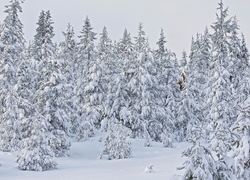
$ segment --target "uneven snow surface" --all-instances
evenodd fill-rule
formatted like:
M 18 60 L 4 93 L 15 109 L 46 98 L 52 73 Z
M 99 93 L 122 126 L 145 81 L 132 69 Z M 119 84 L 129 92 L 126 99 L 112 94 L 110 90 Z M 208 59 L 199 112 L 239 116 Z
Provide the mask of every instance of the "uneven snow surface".
M 177 171 L 175 168 L 181 166 L 185 159 L 181 157 L 181 152 L 190 145 L 187 143 L 176 143 L 174 148 L 164 148 L 161 143 L 152 143 L 153 147 L 143 147 L 144 140 L 134 139 L 131 140 L 133 149 L 133 155 L 129 159 L 115 160 L 108 160 L 104 158 L 100 160 L 99 156 L 103 149 L 104 140 L 98 142 L 103 135 L 99 135 L 84 142 L 73 142 L 71 149 L 71 157 L 57 158 L 56 160 L 58 164 L 57 169 L 49 171 L 40 172 L 24 171 L 19 170 L 15 162 L 16 156 L 14 153 L 6 153 L 0 152 L 0 180 L 155 180 L 153 179 L 162 180 L 167 180 L 165 179 L 176 180 L 181 179 L 181 175 L 184 171 Z M 144 173 L 146 167 L 153 164 L 153 173 Z

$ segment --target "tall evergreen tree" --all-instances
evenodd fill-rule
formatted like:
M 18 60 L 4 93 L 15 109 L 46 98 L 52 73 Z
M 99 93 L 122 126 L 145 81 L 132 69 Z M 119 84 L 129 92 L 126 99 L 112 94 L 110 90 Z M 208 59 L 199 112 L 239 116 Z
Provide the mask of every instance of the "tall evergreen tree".
M 181 69 L 181 71 L 185 71 L 185 68 L 187 64 L 187 55 L 186 51 L 183 51 L 182 54 L 182 58 L 180 60 L 179 65 Z
M 240 112 L 238 116 L 237 120 L 233 126 L 234 131 L 239 135 L 239 140 L 238 138 L 237 144 L 238 144 L 235 150 L 234 156 L 235 162 L 235 168 L 234 170 L 236 175 L 238 179 L 243 179 L 245 180 L 249 178 L 250 174 L 250 124 L 250 100 L 249 96 L 241 103 L 237 105 Z M 249 79 L 248 77 L 248 81 L 249 83 Z M 249 91 L 248 94 L 249 95 Z
M 139 22 L 138 33 L 137 37 L 135 37 L 135 45 L 134 43 L 136 53 L 139 55 L 143 50 L 145 46 L 146 43 L 145 32 L 143 29 L 143 25 L 144 24 L 140 23 Z
M 77 113 L 76 102 L 75 101 L 76 96 L 75 91 L 74 91 L 77 84 L 76 75 L 77 70 L 78 68 L 76 63 L 77 59 L 77 43 L 74 36 L 74 31 L 73 27 L 69 24 L 68 23 L 67 30 L 63 32 L 64 40 L 64 41 L 59 44 L 60 51 L 59 54 L 59 58 L 63 61 L 61 65 L 61 69 L 62 73 L 66 79 L 67 80 L 63 82 L 67 84 L 67 88 L 68 100 L 67 99 L 68 107 L 68 115 L 71 121 L 72 125 L 71 133 L 76 134 L 77 129 L 78 125 L 77 118 L 78 118 Z
M 165 43 L 168 42 L 164 39 L 167 37 L 164 36 L 164 32 L 162 28 L 161 30 L 160 37 L 157 43 L 156 44 L 158 45 L 158 49 L 156 50 L 155 55 L 157 59 L 163 59 L 164 57 L 165 55 L 166 57 L 167 49 L 165 47 Z
M 161 134 L 165 128 L 171 126 L 171 121 L 166 120 L 165 108 L 163 107 L 164 101 L 159 94 L 161 93 L 157 79 L 157 66 L 155 65 L 155 61 L 153 55 L 150 51 L 148 47 L 146 47 L 140 56 L 139 61 L 139 66 L 136 72 L 134 77 L 132 78 L 132 82 L 137 81 L 138 90 L 137 101 L 139 109 L 136 109 L 138 113 L 141 120 L 140 124 L 141 123 L 144 128 L 143 133 L 149 134 L 150 138 L 156 141 L 161 141 Z M 166 130 L 165 134 L 170 134 L 170 132 Z M 129 87 L 131 85 L 129 82 Z
M 229 67 L 229 57 L 227 43 L 226 38 L 229 31 L 230 20 L 226 19 L 228 15 L 228 9 L 224 9 L 222 1 L 218 7 L 219 13 L 217 16 L 217 20 L 212 27 L 214 31 L 212 38 L 214 46 L 213 49 L 213 58 L 214 64 L 213 75 L 210 81 L 210 86 L 213 87 L 209 97 L 211 102 L 210 115 L 211 122 L 210 126 L 212 131 L 210 135 L 211 135 L 210 144 L 212 151 L 214 151 L 218 160 L 218 164 L 220 164 L 219 170 L 220 176 L 226 179 L 231 179 L 232 169 L 226 163 L 226 159 L 229 158 L 227 153 L 231 148 L 231 140 L 233 139 L 233 135 L 230 129 L 230 125 L 233 123 L 234 112 L 232 103 L 232 99 L 230 87 L 230 79 L 231 75 L 228 69 Z
M 67 155 L 71 144 L 69 138 L 69 132 L 71 128 L 71 122 L 70 120 L 72 112 L 72 108 L 70 107 L 71 101 L 71 92 L 72 90 L 71 85 L 67 85 L 67 80 L 62 72 L 62 65 L 63 63 L 58 60 L 48 60 L 46 66 L 47 64 L 47 71 L 46 75 L 38 92 L 38 97 L 37 95 L 39 112 L 43 115 L 50 124 L 50 130 L 51 136 L 49 140 L 49 143 L 55 154 L 58 157 Z
M 79 69 L 78 69 L 76 77 L 77 81 L 76 91 L 77 105 L 79 107 L 78 112 L 79 117 L 78 122 L 79 126 L 78 133 L 79 141 L 83 137 L 87 138 L 88 137 L 93 135 L 93 131 L 94 127 L 93 122 L 87 121 L 85 118 L 86 113 L 88 114 L 89 110 L 89 108 L 87 113 L 84 106 L 89 102 L 89 101 L 88 92 L 88 83 L 91 78 L 90 75 L 89 77 L 89 71 L 94 62 L 95 65 L 96 59 L 96 52 L 94 42 L 96 34 L 92 31 L 93 29 L 91 25 L 90 21 L 88 17 L 86 17 L 83 28 L 79 37 L 80 41 L 78 45 L 78 51 L 77 64 Z M 96 76 L 92 78 L 96 80 Z M 84 133 L 83 130 L 88 130 Z M 95 88 L 94 86 L 93 91 Z M 89 133 L 87 132 L 90 131 Z
M 0 150 L 5 151 L 10 151 L 18 149 L 20 138 L 21 140 L 20 127 L 19 98 L 17 91 L 17 85 L 16 85 L 18 81 L 17 76 L 17 69 L 19 64 L 23 61 L 24 57 L 23 53 L 25 41 L 23 37 L 23 26 L 20 20 L 17 13 L 22 12 L 21 3 L 23 1 L 17 0 L 11 0 L 9 5 L 6 6 L 5 12 L 7 15 L 2 25 L 1 30 L 0 43 L 1 41 L 0 67 L 0 74 L 2 78 L 0 80 L 1 87 L 0 94 L 1 107 L 0 112 Z
M 179 73 L 177 59 L 174 53 L 169 50 L 164 46 L 166 42 L 163 30 L 161 30 L 160 38 L 157 43 L 158 47 L 158 49 L 154 52 L 155 62 L 156 67 L 157 65 L 157 70 L 158 88 L 160 91 L 160 95 L 163 102 L 163 106 L 165 109 L 165 121 L 167 126 L 163 128 L 167 130 L 165 133 L 164 131 L 162 137 L 166 136 L 169 138 L 174 138 L 172 137 L 168 137 L 170 133 L 172 133 L 174 129 L 174 124 L 173 126 L 174 119 L 176 115 L 176 104 L 180 99 L 180 92 L 178 88 L 177 79 Z
M 114 53 L 114 48 L 111 40 L 108 35 L 107 29 L 108 28 L 104 27 L 102 32 L 100 35 L 100 41 L 97 47 L 97 59 L 103 64 L 101 80 L 102 80 L 101 82 L 103 89 L 104 92 L 107 93 L 109 84 L 111 82 L 114 80 L 115 76 L 118 72 L 117 65 L 117 59 L 115 58 L 116 56 Z
M 84 90 L 85 96 L 86 94 L 84 105 L 81 107 L 83 108 L 82 121 L 80 125 L 79 139 L 86 139 L 91 136 L 93 135 L 93 128 L 99 129 L 101 125 L 101 121 L 103 118 L 103 106 L 102 102 L 104 98 L 104 94 L 101 81 L 102 77 L 101 78 L 102 74 L 103 64 L 99 60 L 90 62 L 90 65 L 89 70 L 87 76 L 87 80 L 86 85 Z

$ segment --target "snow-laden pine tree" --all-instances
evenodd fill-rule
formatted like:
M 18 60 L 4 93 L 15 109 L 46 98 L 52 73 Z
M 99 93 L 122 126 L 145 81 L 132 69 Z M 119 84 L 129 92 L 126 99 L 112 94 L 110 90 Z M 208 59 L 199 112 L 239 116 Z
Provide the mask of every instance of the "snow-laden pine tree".
M 34 91 L 37 93 L 40 88 L 42 84 L 41 82 L 43 81 L 47 72 L 47 64 L 46 66 L 47 61 L 55 56 L 54 46 L 55 48 L 55 46 L 52 40 L 55 34 L 54 35 L 53 26 L 53 20 L 52 22 L 50 11 L 44 12 L 46 11 L 41 11 L 37 24 L 38 26 L 36 29 L 36 34 L 35 34 L 33 43 L 31 49 L 32 58 L 31 59 L 32 67 L 36 73 L 33 76 L 33 83 L 32 83 Z M 32 100 L 35 104 L 37 101 L 36 97 L 35 99 L 36 94 Z
M 77 118 L 77 110 L 75 100 L 75 93 L 74 91 L 77 84 L 75 75 L 76 76 L 75 71 L 76 73 L 78 68 L 77 65 L 76 61 L 77 55 L 77 43 L 75 39 L 75 36 L 74 29 L 69 23 L 65 32 L 63 32 L 64 40 L 64 41 L 59 44 L 60 51 L 59 52 L 59 56 L 58 54 L 59 59 L 63 60 L 62 62 L 62 66 L 61 70 L 63 74 L 66 79 L 65 83 L 69 84 L 68 85 L 68 96 L 69 100 L 67 101 L 69 109 L 68 114 L 69 117 L 71 122 L 72 122 L 72 126 L 71 133 L 76 134 L 77 129 L 78 125 Z
M 232 96 L 230 87 L 231 83 L 230 79 L 231 75 L 228 69 L 229 67 L 229 57 L 227 43 L 226 39 L 230 21 L 226 20 L 227 16 L 228 9 L 224 9 L 222 1 L 219 4 L 219 14 L 217 14 L 217 21 L 213 25 L 214 34 L 212 35 L 213 45 L 213 60 L 214 66 L 213 71 L 213 75 L 210 79 L 209 86 L 211 87 L 211 91 L 209 97 L 210 105 L 210 118 L 211 122 L 209 126 L 211 131 L 210 136 L 210 145 L 211 149 L 216 155 L 216 159 L 219 166 L 218 172 L 220 177 L 226 179 L 231 179 L 232 173 L 232 167 L 227 164 L 229 158 L 228 153 L 231 148 L 231 142 L 234 137 L 230 129 L 230 125 L 233 123 L 234 117 L 234 111 L 232 101 Z
M 207 120 L 210 118 L 207 118 L 209 114 L 209 108 L 211 104 L 208 103 L 207 99 L 207 95 L 210 90 L 211 90 L 209 86 L 209 77 L 211 77 L 213 75 L 211 69 L 213 69 L 214 68 L 210 65 L 214 64 L 210 62 L 212 62 L 211 45 L 211 40 L 210 35 L 207 28 L 206 28 L 201 38 L 200 52 L 199 57 L 201 63 L 198 64 L 200 65 L 196 68 L 200 68 L 200 70 L 198 70 L 198 75 L 196 76 L 195 74 L 195 80 L 199 89 L 201 90 L 199 96 L 199 102 L 202 112 L 201 117 L 204 118 L 203 124 L 205 128 L 209 122 Z
M 23 125 L 27 127 L 26 131 L 27 135 L 27 137 L 22 140 L 21 145 L 21 150 L 17 157 L 18 168 L 22 170 L 39 171 L 43 171 L 56 168 L 56 163 L 53 158 L 54 157 L 54 153 L 52 149 L 48 143 L 48 137 L 50 133 L 49 130 L 51 125 L 48 122 L 44 117 L 38 113 L 34 112 L 33 117 L 29 117 L 25 119 L 23 119 Z M 36 111 L 34 107 L 32 111 Z
M 233 124 L 232 128 L 234 132 L 235 134 L 236 132 L 238 138 L 235 143 L 236 145 L 234 152 L 235 167 L 234 171 L 238 179 L 248 179 L 250 175 L 250 121 L 250 85 L 249 83 L 250 79 L 249 72 L 249 67 L 246 69 L 244 78 L 241 81 L 238 88 L 237 89 L 237 94 L 239 94 L 238 99 L 239 97 L 236 107 L 238 111 L 237 121 Z M 245 53 L 246 57 L 248 56 L 248 53 Z
M 101 81 L 101 85 L 103 89 L 104 93 L 108 93 L 108 91 L 109 83 L 113 81 L 115 79 L 116 75 L 118 72 L 117 63 L 117 59 L 115 58 L 114 49 L 112 42 L 108 35 L 107 29 L 108 28 L 104 27 L 102 32 L 100 35 L 100 41 L 97 47 L 97 57 L 98 61 L 102 62 L 103 66 L 102 71 Z
M 134 129 L 134 127 L 137 124 L 133 124 L 134 118 L 137 117 L 138 119 L 138 114 L 133 111 L 133 104 L 130 96 L 130 92 L 127 86 L 128 82 L 128 76 L 126 72 L 121 71 L 116 77 L 114 81 L 110 83 L 109 89 L 105 102 L 104 106 L 105 108 L 105 117 L 102 122 L 102 126 L 101 128 L 106 132 L 109 128 L 110 130 L 111 121 L 115 120 L 122 123 L 122 124 L 130 129 Z
M 17 73 L 17 69 L 19 64 L 24 60 L 24 56 L 23 51 L 25 47 L 24 45 L 25 41 L 23 37 L 23 26 L 18 16 L 18 13 L 22 12 L 21 1 L 19 0 L 11 0 L 9 5 L 6 6 L 6 10 L 4 11 L 7 15 L 1 27 L 1 31 L 0 42 L 1 46 L 0 61 L 0 83 L 1 87 L 0 94 L 0 100 L 1 104 L 0 113 L 0 151 L 10 151 L 17 150 L 19 145 L 18 145 L 21 138 L 20 129 L 20 119 L 19 104 L 20 100 L 19 96 L 17 92 L 18 87 L 17 82 L 18 82 Z
M 138 33 L 137 37 L 135 37 L 135 42 L 134 46 L 137 56 L 137 58 L 140 54 L 141 52 L 142 54 L 144 47 L 145 49 L 146 40 L 145 35 L 145 31 L 143 29 L 143 25 L 144 24 L 140 23 L 139 22 Z
M 121 107 L 118 113 L 122 115 L 120 119 L 126 127 L 132 130 L 132 135 L 133 137 L 137 136 L 139 131 L 142 132 L 143 126 L 141 125 L 139 115 L 137 110 L 141 107 L 138 106 L 138 100 L 137 96 L 138 92 L 138 81 L 134 77 L 136 73 L 138 66 L 138 62 L 135 57 L 135 52 L 132 45 L 130 34 L 125 29 L 122 39 L 118 43 L 117 50 L 118 54 L 116 58 L 117 58 L 117 78 L 108 86 L 112 88 L 109 89 L 109 95 L 106 102 L 109 104 L 112 104 L 113 98 L 118 96 L 121 100 Z M 105 105 L 105 112 L 109 112 L 112 106 L 110 105 Z M 116 100 L 113 102 L 117 104 Z M 143 133 L 139 133 L 140 135 Z
M 250 175 L 250 102 L 249 93 L 248 91 L 248 96 L 242 103 L 238 104 L 238 108 L 240 112 L 237 118 L 237 120 L 233 126 L 234 131 L 239 135 L 239 139 L 237 143 L 237 147 L 235 148 L 234 157 L 235 163 L 235 167 L 234 171 L 238 179 L 246 180 L 249 179 Z M 248 77 L 248 81 L 249 83 L 249 79 Z
M 66 66 L 64 70 L 63 68 L 63 72 L 69 84 L 76 85 L 74 73 L 77 69 L 76 65 L 75 64 L 77 52 L 77 43 L 75 39 L 75 36 L 74 29 L 69 23 L 65 32 L 63 32 L 64 40 L 64 41 L 59 44 L 60 49 L 59 56 L 60 59 L 63 59 Z
M 241 50 L 241 54 L 242 66 L 244 66 L 241 73 L 242 77 L 242 79 L 240 81 L 239 86 L 236 90 L 235 95 L 237 95 L 237 103 L 243 103 L 246 99 L 250 93 L 250 86 L 248 82 L 249 80 L 249 66 L 250 68 L 249 62 L 250 64 L 249 58 L 249 54 L 248 50 L 246 46 L 244 35 L 242 35 Z
M 135 61 L 136 57 L 134 47 L 132 42 L 130 33 L 125 28 L 123 35 L 123 36 L 118 43 L 116 48 L 117 48 L 116 52 L 117 54 L 117 58 L 116 56 L 117 62 L 117 69 L 118 67 L 121 71 L 124 68 L 125 71 L 128 68 L 134 68 L 134 64 L 135 65 L 133 61 Z
M 77 83 L 76 90 L 76 98 L 78 109 L 78 116 L 79 114 L 78 123 L 79 125 L 77 135 L 79 140 L 81 139 L 85 139 L 93 135 L 94 125 L 94 121 L 99 119 L 99 117 L 92 117 L 96 120 L 94 120 L 90 117 L 93 115 L 90 108 L 84 106 L 90 102 L 90 93 L 95 90 L 95 80 L 99 79 L 100 75 L 96 76 L 95 72 L 96 72 L 96 66 L 92 68 L 95 63 L 96 65 L 96 52 L 94 42 L 96 34 L 93 32 L 93 28 L 88 17 L 86 17 L 83 28 L 82 29 L 80 37 L 79 35 L 80 41 L 78 44 L 78 53 L 77 62 L 78 70 L 76 76 Z M 89 82 L 93 80 L 94 86 L 91 86 Z M 97 100 L 98 98 L 92 96 L 92 100 Z M 86 119 L 86 116 L 89 116 L 89 119 Z M 93 77 L 90 76 L 93 74 Z
M 52 39 L 54 36 L 53 23 L 52 18 L 51 20 L 51 15 L 50 11 L 44 12 L 46 11 L 41 11 L 37 24 L 38 26 L 36 30 L 36 34 L 34 37 L 34 43 L 32 48 L 33 58 L 38 61 L 39 64 L 38 65 L 42 66 L 43 61 L 46 59 L 50 58 L 55 55 L 54 51 L 55 47 L 54 42 L 53 44 Z
M 122 122 L 117 121 L 116 117 L 115 116 L 111 116 L 109 120 L 109 124 L 110 124 L 107 137 L 106 136 L 103 153 L 101 154 L 101 158 L 103 155 L 107 155 L 109 160 L 116 159 L 122 159 L 129 158 L 132 153 L 132 150 L 131 143 L 129 140 L 130 130 L 121 123 Z
M 161 133 L 165 130 L 164 134 L 168 134 L 172 133 L 166 130 L 172 125 L 171 120 L 167 118 L 164 106 L 164 99 L 161 98 L 161 90 L 159 87 L 159 83 L 157 79 L 157 67 L 153 55 L 150 51 L 149 47 L 145 47 L 138 60 L 139 65 L 134 77 L 131 80 L 131 82 L 137 82 L 138 89 L 137 96 L 137 105 L 140 109 L 136 109 L 139 115 L 142 124 L 144 128 L 143 131 L 147 134 L 148 132 L 149 137 L 156 141 L 161 141 Z M 132 84 L 130 83 L 127 85 L 132 88 Z
M 39 112 L 44 116 L 51 126 L 49 130 L 51 134 L 49 141 L 49 143 L 55 154 L 58 157 L 67 155 L 70 147 L 71 143 L 68 136 L 71 128 L 71 116 L 72 112 L 71 101 L 72 101 L 71 96 L 72 86 L 68 84 L 66 79 L 62 72 L 63 66 L 63 61 L 51 59 L 46 62 L 47 70 L 39 90 L 38 91 L 38 97 L 37 95 Z
M 202 119 L 197 115 L 199 114 L 201 110 L 200 108 L 195 101 L 194 98 L 196 94 L 194 93 L 196 90 L 196 86 L 193 85 L 191 80 L 189 78 L 188 81 L 183 80 L 184 87 L 182 91 L 181 92 L 182 96 L 182 100 L 178 103 L 177 108 L 178 106 L 176 117 L 174 122 L 175 124 L 175 129 L 174 134 L 175 140 L 179 141 L 180 142 L 188 139 L 192 130 L 193 126 L 201 125 L 202 123 Z
M 187 157 L 187 159 L 183 164 L 183 165 L 180 169 L 185 169 L 184 176 L 183 174 L 183 179 L 191 179 L 210 180 L 214 180 L 221 179 L 220 178 L 217 171 L 217 165 L 215 160 L 212 155 L 211 151 L 200 143 L 200 139 L 202 136 L 202 128 L 196 125 L 192 127 L 189 140 L 192 144 L 192 146 L 185 150 L 181 155 Z
M 53 149 L 55 156 L 63 156 L 67 155 L 70 146 L 70 142 L 68 137 L 69 129 L 71 125 L 70 120 L 70 116 L 72 108 L 70 106 L 71 98 L 71 94 L 72 88 L 67 82 L 67 80 L 62 72 L 63 66 L 64 65 L 62 60 L 55 59 L 55 47 L 52 41 L 54 35 L 51 16 L 49 11 L 46 12 L 42 11 L 39 18 L 37 31 L 34 42 L 33 49 L 33 58 L 35 62 L 36 75 L 34 76 L 34 80 L 37 81 L 34 88 L 36 89 L 35 100 L 34 102 L 37 108 L 38 113 L 43 116 L 48 123 L 50 123 L 50 130 L 49 128 L 50 135 L 48 139 L 50 147 Z
M 242 77 L 241 73 L 244 67 L 245 67 L 242 61 L 241 60 L 241 41 L 238 35 L 239 26 L 237 22 L 236 16 L 234 16 L 234 17 L 230 19 L 229 35 L 228 35 L 227 39 L 229 46 L 228 45 L 229 61 L 230 61 L 228 69 L 229 69 L 229 71 L 232 75 L 230 78 L 232 85 L 232 91 L 234 92 L 237 87 L 239 86 L 239 82 Z
M 158 83 L 157 87 L 160 91 L 159 96 L 160 94 L 161 101 L 163 101 L 162 107 L 163 106 L 164 107 L 165 115 L 165 122 L 166 126 L 162 129 L 165 131 L 166 130 L 167 131 L 162 133 L 169 138 L 172 139 L 173 137 L 171 136 L 169 137 L 169 133 L 173 133 L 174 129 L 174 119 L 176 115 L 176 102 L 179 101 L 180 97 L 180 91 L 177 82 L 177 78 L 179 74 L 178 70 L 177 61 L 175 54 L 173 53 L 164 46 L 166 42 L 163 30 L 161 30 L 159 41 L 157 43 L 158 47 L 154 53 L 155 60 L 155 64 L 157 67 L 157 72 L 158 70 L 157 77 Z
M 155 52 L 155 57 L 159 60 L 163 59 L 164 57 L 165 55 L 166 57 L 167 49 L 165 47 L 165 43 L 167 42 L 166 39 L 166 37 L 165 37 L 163 29 L 161 29 L 160 36 L 160 37 L 157 43 L 156 43 L 158 46 L 158 48 Z
M 82 120 L 79 126 L 78 139 L 81 140 L 81 139 L 85 140 L 94 135 L 94 128 L 98 130 L 101 126 L 101 122 L 103 118 L 104 113 L 103 101 L 104 97 L 104 93 L 101 82 L 102 78 L 103 62 L 102 62 L 98 59 L 99 60 L 94 60 L 89 63 L 89 69 L 87 75 L 87 80 L 86 85 L 84 90 L 85 96 L 85 101 L 83 106 L 82 107 Z
M 179 62 L 179 66 L 181 71 L 185 71 L 187 63 L 187 55 L 186 51 L 183 51 L 182 54 L 182 56 Z

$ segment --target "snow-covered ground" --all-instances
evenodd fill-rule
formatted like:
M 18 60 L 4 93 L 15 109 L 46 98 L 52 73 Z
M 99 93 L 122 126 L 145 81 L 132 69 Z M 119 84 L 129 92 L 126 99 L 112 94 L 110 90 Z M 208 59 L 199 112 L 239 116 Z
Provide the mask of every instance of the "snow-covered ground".
M 184 171 L 177 171 L 176 168 L 182 165 L 182 163 L 185 159 L 181 157 L 181 152 L 190 145 L 187 143 L 176 143 L 174 148 L 164 148 L 161 143 L 152 143 L 153 147 L 143 147 L 144 140 L 136 139 L 132 139 L 133 154 L 129 159 L 115 160 L 99 159 L 99 156 L 103 149 L 103 141 L 99 142 L 100 138 L 104 135 L 101 134 L 84 142 L 72 142 L 71 157 L 59 158 L 56 159 L 58 164 L 57 169 L 43 172 L 22 171 L 17 168 L 17 164 L 15 163 L 16 155 L 12 153 L 6 153 L 0 152 L 0 180 L 150 180 L 155 179 L 160 180 L 164 180 L 168 179 L 175 180 L 181 179 L 181 175 Z M 146 167 L 153 164 L 154 173 L 144 173 Z

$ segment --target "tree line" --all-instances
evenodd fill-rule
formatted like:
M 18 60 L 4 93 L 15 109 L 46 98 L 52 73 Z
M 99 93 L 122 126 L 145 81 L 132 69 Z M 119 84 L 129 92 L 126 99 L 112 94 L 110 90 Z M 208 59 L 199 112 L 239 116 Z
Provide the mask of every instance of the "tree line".
M 106 156 L 110 159 L 130 157 L 132 149 L 128 138 L 145 138 L 145 146 L 151 146 L 152 141 L 162 142 L 165 147 L 173 147 L 174 142 L 190 141 L 193 145 L 183 154 L 189 157 L 183 167 L 186 171 L 185 176 L 191 178 L 213 179 L 218 176 L 227 179 L 234 177 L 245 179 L 249 177 L 250 110 L 249 87 L 249 55 L 244 36 L 239 34 L 239 27 L 236 17 L 229 17 L 227 8 L 220 2 L 215 22 L 211 26 L 192 38 L 190 54 L 183 52 L 181 58 L 177 59 L 176 54 L 166 47 L 166 38 L 162 29 L 155 49 L 150 48 L 142 23 L 139 24 L 137 36 L 133 38 L 125 28 L 122 38 L 117 41 L 110 40 L 106 26 L 104 27 L 97 44 L 96 34 L 87 16 L 79 36 L 75 35 L 74 28 L 69 24 L 63 33 L 64 39 L 60 44 L 53 42 L 54 33 L 53 22 L 50 11 L 42 11 L 38 19 L 36 33 L 33 40 L 26 44 L 23 32 L 23 25 L 18 16 L 22 11 L 21 0 L 11 0 L 5 11 L 6 16 L 0 28 L 0 150 L 5 152 L 18 151 L 17 163 L 21 170 L 46 170 L 57 167 L 54 157 L 68 156 L 72 140 L 84 141 L 93 136 L 98 129 L 107 133 L 101 157 Z M 226 161 L 230 158 L 236 162 L 230 167 Z M 206 147 L 200 143 L 201 139 L 207 141 L 210 146 Z

